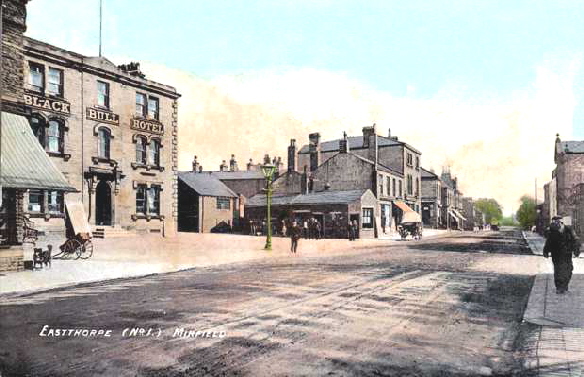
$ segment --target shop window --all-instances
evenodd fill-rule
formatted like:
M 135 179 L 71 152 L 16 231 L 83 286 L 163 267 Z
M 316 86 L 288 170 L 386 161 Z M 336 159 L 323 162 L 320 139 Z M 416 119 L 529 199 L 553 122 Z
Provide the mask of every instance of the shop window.
M 373 209 L 371 208 L 363 208 L 362 215 L 362 227 L 365 228 L 373 228 Z
M 49 213 L 56 214 L 63 214 L 64 212 L 64 196 L 62 192 L 56 191 L 48 191 L 48 209 Z
M 44 66 L 42 65 L 30 62 L 29 65 L 29 84 L 31 89 L 37 92 L 44 93 Z
M 53 68 L 49 68 L 48 75 L 48 86 L 47 88 L 48 94 L 60 97 L 63 97 L 63 72 L 61 69 Z
M 144 185 L 138 185 L 136 191 L 136 213 L 139 214 L 146 214 L 146 186 Z
M 146 101 L 146 95 L 141 93 L 136 93 L 136 100 L 135 115 L 141 117 L 146 117 L 147 110 Z
M 158 216 L 160 213 L 160 186 L 151 186 L 147 191 L 148 214 L 148 215 L 153 216 Z
M 43 213 L 44 211 L 44 192 L 41 190 L 29 190 L 29 200 L 28 211 L 30 212 L 39 213 Z
M 158 98 L 149 96 L 148 101 L 148 117 L 152 119 L 159 120 L 159 102 Z
M 217 202 L 217 209 L 222 210 L 229 210 L 230 208 L 230 198 L 228 197 L 218 197 L 216 198 Z
M 98 157 L 105 159 L 110 159 L 110 151 L 111 135 L 110 130 L 104 127 L 100 127 L 98 131 Z
M 146 138 L 142 136 L 138 136 L 136 139 L 136 163 L 141 164 L 146 164 Z
M 148 153 L 148 162 L 150 165 L 159 166 L 160 164 L 160 142 L 156 139 L 152 139 L 149 144 Z
M 99 81 L 97 81 L 98 97 L 98 106 L 109 109 L 110 105 L 110 91 L 109 84 L 105 82 Z

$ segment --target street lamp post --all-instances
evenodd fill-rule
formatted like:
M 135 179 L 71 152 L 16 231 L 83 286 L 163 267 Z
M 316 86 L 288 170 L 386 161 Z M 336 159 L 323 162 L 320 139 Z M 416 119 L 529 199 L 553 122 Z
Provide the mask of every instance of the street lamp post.
M 267 250 L 272 250 L 272 244 L 271 240 L 272 236 L 271 217 L 271 207 L 272 185 L 272 181 L 273 175 L 275 171 L 275 166 L 270 164 L 264 164 L 261 168 L 263 174 L 266 179 L 266 190 L 267 212 L 267 236 L 266 243 L 264 249 Z

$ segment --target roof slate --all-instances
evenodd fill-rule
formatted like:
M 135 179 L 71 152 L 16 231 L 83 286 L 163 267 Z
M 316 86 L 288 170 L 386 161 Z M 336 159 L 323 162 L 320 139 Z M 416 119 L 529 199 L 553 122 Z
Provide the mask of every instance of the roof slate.
M 383 136 L 377 135 L 379 147 L 388 146 L 400 146 L 405 145 L 409 148 L 416 152 L 421 153 L 411 146 L 404 142 L 388 138 Z M 327 152 L 338 151 L 340 148 L 340 139 L 334 139 L 336 140 L 325 141 L 320 143 L 321 148 L 321 152 Z M 363 136 L 348 136 L 349 146 L 349 150 L 355 148 L 355 149 L 364 148 L 363 140 Z M 309 153 L 309 145 L 304 145 L 298 153 L 305 154 Z
M 2 131 L 0 164 L 1 168 L 0 175 L 0 183 L 2 187 L 26 189 L 49 189 L 67 191 L 78 191 L 68 183 L 62 173 L 53 163 L 34 135 L 28 121 L 23 116 L 2 112 Z
M 306 194 L 300 194 L 288 196 L 276 196 L 272 197 L 272 205 L 305 205 L 328 204 L 349 204 L 359 200 L 368 189 L 361 189 L 357 190 L 337 191 L 325 191 Z M 245 205 L 251 207 L 266 206 L 266 194 L 259 194 L 250 198 Z
M 254 179 L 266 179 L 261 171 L 253 170 L 248 171 L 247 169 L 243 171 L 215 171 L 211 172 L 211 174 L 221 180 L 233 180 Z
M 201 173 L 189 171 L 178 172 L 178 179 L 189 186 L 199 194 L 203 196 L 224 197 L 237 197 L 237 195 L 216 177 L 209 173 Z
M 561 143 L 561 148 L 564 152 L 577 154 L 584 153 L 584 141 L 564 141 L 562 142 Z

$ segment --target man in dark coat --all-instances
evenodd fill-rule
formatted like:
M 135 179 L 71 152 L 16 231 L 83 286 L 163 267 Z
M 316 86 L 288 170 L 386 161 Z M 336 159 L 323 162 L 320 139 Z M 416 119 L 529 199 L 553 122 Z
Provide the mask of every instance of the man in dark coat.
M 554 268 L 554 278 L 557 294 L 563 294 L 567 292 L 573 269 L 572 256 L 579 256 L 580 252 L 580 242 L 574 231 L 571 227 L 564 225 L 559 216 L 554 216 L 548 230 L 543 252 L 544 257 L 547 258 L 551 255 Z
M 294 221 L 289 231 L 291 239 L 291 251 L 296 254 L 299 239 L 301 238 L 302 234 L 302 230 L 298 224 Z

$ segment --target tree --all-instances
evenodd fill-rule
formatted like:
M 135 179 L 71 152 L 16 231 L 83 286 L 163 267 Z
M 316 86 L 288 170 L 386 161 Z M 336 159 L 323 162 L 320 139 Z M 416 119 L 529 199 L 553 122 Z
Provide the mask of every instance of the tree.
M 500 204 L 494 199 L 490 198 L 482 198 L 475 201 L 475 207 L 480 211 L 485 214 L 486 222 L 490 224 L 496 222 L 496 223 L 500 222 L 503 216 L 502 212 L 502 208 Z
M 520 225 L 524 228 L 529 228 L 535 225 L 537 217 L 536 205 L 535 200 L 531 197 L 525 195 L 520 198 L 521 204 L 516 214 L 517 219 Z
M 510 217 L 503 217 L 500 225 L 505 226 L 515 226 L 519 225 L 512 216 L 508 216 Z

